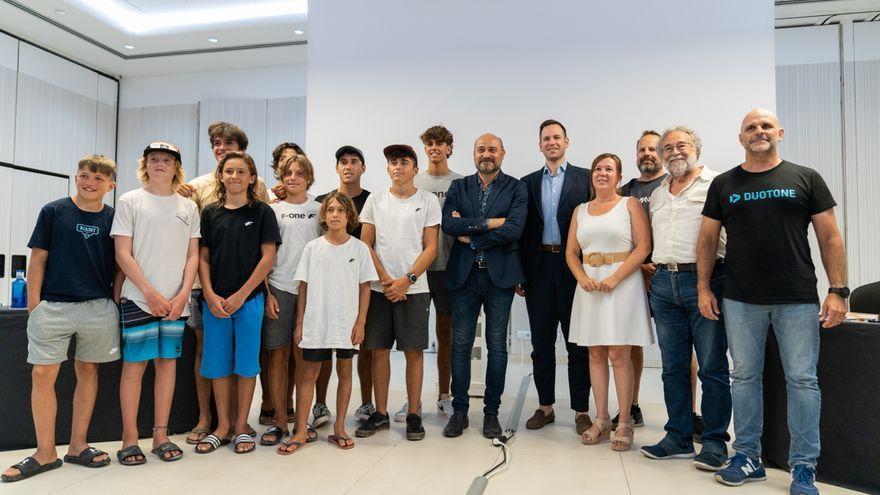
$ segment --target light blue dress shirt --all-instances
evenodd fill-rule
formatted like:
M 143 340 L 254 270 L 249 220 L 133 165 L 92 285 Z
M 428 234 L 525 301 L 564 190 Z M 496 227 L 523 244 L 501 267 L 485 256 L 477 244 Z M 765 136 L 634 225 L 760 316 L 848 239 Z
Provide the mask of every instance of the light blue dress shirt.
M 566 170 L 568 163 L 566 160 L 557 170 L 556 175 L 551 175 L 550 171 L 546 164 L 543 169 L 541 188 L 541 201 L 543 222 L 544 226 L 542 236 L 542 244 L 551 245 L 557 245 L 561 244 L 561 236 L 557 217 L 557 213 Z

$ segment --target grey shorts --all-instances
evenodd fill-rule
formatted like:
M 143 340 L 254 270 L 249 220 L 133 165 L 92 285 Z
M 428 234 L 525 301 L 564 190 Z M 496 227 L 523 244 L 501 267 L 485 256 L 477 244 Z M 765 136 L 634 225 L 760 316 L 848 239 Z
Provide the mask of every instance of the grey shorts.
M 75 358 L 80 361 L 92 363 L 103 363 L 117 360 L 121 358 L 120 345 L 119 315 L 117 305 L 109 298 L 76 302 L 57 302 L 43 301 L 30 313 L 27 324 L 28 344 L 28 363 L 42 365 L 58 364 L 67 360 L 71 338 L 76 337 L 76 351 Z
M 396 350 L 404 351 L 425 350 L 428 346 L 428 328 L 430 297 L 430 293 L 408 294 L 406 300 L 394 303 L 390 302 L 382 292 L 371 291 L 370 303 L 365 326 L 365 338 L 361 348 L 365 350 L 384 349 L 391 349 L 396 340 Z
M 191 292 L 191 312 L 186 324 L 195 330 L 200 332 L 204 330 L 202 315 L 201 303 L 202 289 L 193 289 Z
M 451 296 L 450 289 L 446 287 L 446 280 L 445 271 L 427 271 L 427 279 L 429 288 L 429 292 L 435 308 L 435 311 L 440 314 L 452 315 Z
M 291 344 L 292 340 L 292 336 L 296 326 L 297 304 L 297 295 L 282 290 L 269 285 L 269 291 L 276 299 L 280 309 L 278 319 L 271 319 L 264 315 L 261 337 L 261 344 L 263 349 L 272 350 L 282 348 Z

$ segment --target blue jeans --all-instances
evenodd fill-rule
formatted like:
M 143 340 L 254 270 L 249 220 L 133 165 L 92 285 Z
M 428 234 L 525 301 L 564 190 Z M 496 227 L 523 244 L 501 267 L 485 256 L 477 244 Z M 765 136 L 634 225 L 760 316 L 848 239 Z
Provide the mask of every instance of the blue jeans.
M 723 317 L 716 321 L 703 317 L 699 311 L 697 291 L 697 277 L 695 272 L 671 272 L 661 266 L 653 277 L 650 298 L 662 359 L 662 376 L 668 419 L 665 428 L 668 438 L 683 448 L 691 448 L 693 431 L 691 373 L 691 352 L 695 351 L 699 367 L 698 373 L 703 389 L 702 412 L 705 429 L 702 435 L 702 446 L 719 452 L 726 451 L 726 443 L 730 438 L 728 431 L 731 415 L 731 395 L 727 355 L 727 339 L 725 334 Z M 719 301 L 725 279 L 724 268 L 718 265 L 714 270 L 710 285 Z
M 745 303 L 724 298 L 723 307 L 727 323 L 727 333 L 734 364 L 732 382 L 735 440 L 733 446 L 735 451 L 757 459 L 761 454 L 760 440 L 763 428 L 763 369 L 768 328 L 772 324 L 777 341 L 786 382 L 787 398 L 787 420 L 791 438 L 789 457 L 789 465 L 805 464 L 815 468 L 820 451 L 819 425 L 821 397 L 817 376 L 817 366 L 819 351 L 819 313 L 819 303 L 762 305 Z
M 451 360 L 453 407 L 455 412 L 467 414 L 469 407 L 469 396 L 468 391 L 471 378 L 471 361 L 477 321 L 481 306 L 485 313 L 485 326 L 484 335 L 487 349 L 486 385 L 484 401 L 484 414 L 498 414 L 505 383 L 507 360 L 507 337 L 510 308 L 514 295 L 514 288 L 500 288 L 494 285 L 487 270 L 473 268 L 464 284 L 451 291 L 452 307 L 452 339 Z

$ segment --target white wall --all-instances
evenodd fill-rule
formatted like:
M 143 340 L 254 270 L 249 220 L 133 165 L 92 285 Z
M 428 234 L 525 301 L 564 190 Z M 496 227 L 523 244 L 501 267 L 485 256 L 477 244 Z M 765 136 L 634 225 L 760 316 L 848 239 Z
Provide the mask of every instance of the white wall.
M 537 147 L 537 126 L 544 118 L 555 117 L 567 125 L 572 144 L 569 154 L 572 161 L 587 166 L 599 152 L 617 152 L 625 162 L 627 176 L 636 174 L 634 143 L 642 130 L 687 123 L 704 136 L 704 161 L 714 168 L 725 169 L 740 161 L 742 152 L 736 137 L 742 116 L 752 107 L 773 107 L 773 4 L 762 0 L 732 2 L 685 0 L 663 9 L 648 0 L 609 3 L 551 0 L 538 4 L 513 3 L 500 0 L 451 0 L 438 5 L 400 0 L 357 2 L 326 0 L 309 5 L 308 146 L 311 155 L 329 156 L 342 143 L 356 144 L 365 151 L 368 168 L 364 183 L 375 189 L 387 184 L 381 148 L 398 141 L 417 146 L 419 132 L 440 121 L 453 131 L 457 145 L 452 166 L 462 172 L 474 170 L 470 152 L 474 138 L 489 130 L 503 137 L 508 154 L 503 168 L 517 177 L 537 168 L 543 162 Z

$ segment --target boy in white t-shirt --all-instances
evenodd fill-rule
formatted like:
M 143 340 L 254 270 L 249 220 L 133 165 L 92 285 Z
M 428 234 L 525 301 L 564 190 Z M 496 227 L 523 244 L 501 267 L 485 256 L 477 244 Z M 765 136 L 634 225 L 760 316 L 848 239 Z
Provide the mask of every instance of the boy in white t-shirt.
M 138 465 L 146 462 L 146 457 L 138 446 L 137 419 L 143 374 L 149 361 L 153 359 L 155 370 L 155 404 L 152 452 L 163 461 L 170 462 L 182 458 L 182 450 L 168 439 L 167 430 L 175 384 L 176 360 L 181 354 L 184 326 L 190 312 L 189 299 L 197 268 L 200 231 L 200 218 L 195 203 L 176 194 L 177 187 L 185 181 L 179 149 L 171 143 L 155 142 L 148 146 L 139 162 L 138 175 L 144 187 L 124 194 L 118 199 L 111 234 L 114 238 L 117 262 L 126 277 L 121 294 L 120 317 L 123 345 L 123 367 L 120 383 L 120 401 L 123 424 L 123 447 L 116 455 L 122 465 Z
M 301 349 L 300 377 L 297 389 L 296 423 L 294 435 L 277 450 L 279 454 L 286 455 L 294 452 L 307 442 L 307 424 L 314 387 L 323 363 L 331 360 L 334 348 L 337 360 L 337 415 L 334 425 L 334 432 L 327 440 L 345 451 L 354 447 L 354 442 L 346 432 L 344 411 L 348 410 L 352 384 L 352 359 L 364 337 L 364 329 L 370 297 L 370 283 L 379 279 L 374 267 L 370 250 L 364 243 L 346 232 L 358 226 L 357 213 L 352 200 L 340 192 L 330 192 L 321 204 L 319 217 L 322 224 L 327 230 L 326 234 L 308 243 L 303 252 L 294 279 L 300 282 L 297 306 L 297 320 L 294 340 Z
M 367 437 L 389 428 L 387 405 L 390 376 L 390 351 L 396 340 L 397 350 L 405 352 L 408 405 L 406 420 L 406 439 L 421 440 L 425 434 L 419 411 L 423 374 L 423 352 L 428 346 L 429 287 L 423 275 L 436 257 L 441 213 L 438 200 L 433 194 L 416 188 L 412 182 L 418 172 L 417 155 L 411 146 L 399 144 L 386 147 L 384 153 L 388 163 L 387 170 L 392 182 L 391 188 L 370 195 L 361 211 L 360 220 L 363 224 L 361 238 L 370 248 L 380 282 L 373 284 L 363 347 L 373 351 L 372 367 L 377 411 L 355 432 L 358 437 Z
M 282 240 L 277 252 L 274 265 L 267 278 L 268 292 L 266 298 L 261 343 L 264 350 L 268 352 L 268 383 L 274 411 L 274 422 L 261 437 L 261 445 L 277 445 L 287 433 L 287 396 L 289 373 L 288 369 L 293 331 L 297 324 L 296 313 L 299 284 L 295 277 L 300 258 L 307 243 L 320 236 L 322 230 L 318 218 L 319 203 L 306 193 L 314 181 L 314 168 L 305 155 L 293 155 L 281 160 L 275 173 L 284 186 L 284 200 L 270 204 L 275 214 Z M 294 349 L 295 358 L 292 362 L 301 362 L 298 350 Z

